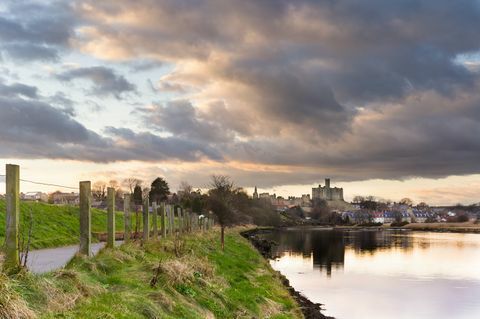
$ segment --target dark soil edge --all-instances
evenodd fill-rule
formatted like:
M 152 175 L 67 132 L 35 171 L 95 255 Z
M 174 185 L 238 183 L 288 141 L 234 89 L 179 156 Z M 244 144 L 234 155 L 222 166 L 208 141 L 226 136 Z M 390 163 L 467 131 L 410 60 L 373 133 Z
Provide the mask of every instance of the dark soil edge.
M 288 279 L 284 275 L 277 271 L 283 284 L 299 305 L 303 314 L 306 319 L 335 319 L 332 317 L 327 317 L 321 313 L 322 307 L 321 309 L 322 304 L 314 303 L 291 286 Z M 273 229 L 265 229 L 255 228 L 257 229 L 248 230 L 240 233 L 242 236 L 250 241 L 253 245 L 261 254 L 266 260 L 275 258 L 272 253 L 272 249 L 276 244 L 275 242 L 267 240 L 257 235 L 268 233 L 273 231 Z

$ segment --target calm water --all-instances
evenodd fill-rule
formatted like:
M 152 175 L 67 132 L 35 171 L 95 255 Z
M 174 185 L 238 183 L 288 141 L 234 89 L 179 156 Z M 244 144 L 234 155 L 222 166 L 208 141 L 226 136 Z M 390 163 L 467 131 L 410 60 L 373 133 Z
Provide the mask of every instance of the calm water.
M 284 274 L 295 288 L 313 301 L 324 304 L 325 314 L 341 319 L 474 319 L 480 319 L 480 235 L 399 231 L 337 231 L 321 229 L 297 229 L 293 228 L 276 232 L 267 236 L 279 243 L 276 252 L 279 258 L 271 261 L 272 266 Z

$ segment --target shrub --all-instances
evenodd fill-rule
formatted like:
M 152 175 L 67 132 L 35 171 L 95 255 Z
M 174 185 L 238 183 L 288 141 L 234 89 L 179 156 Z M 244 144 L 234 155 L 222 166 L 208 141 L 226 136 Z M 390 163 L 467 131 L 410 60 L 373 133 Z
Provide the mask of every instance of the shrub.
M 392 222 L 390 226 L 391 227 L 402 227 L 410 223 L 406 221 L 402 221 L 400 222 Z

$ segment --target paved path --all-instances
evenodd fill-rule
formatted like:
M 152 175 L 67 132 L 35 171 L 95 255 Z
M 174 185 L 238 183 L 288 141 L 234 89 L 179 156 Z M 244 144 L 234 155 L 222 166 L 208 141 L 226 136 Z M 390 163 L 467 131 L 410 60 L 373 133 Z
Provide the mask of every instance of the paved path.
M 27 262 L 27 268 L 34 273 L 43 273 L 55 270 L 60 268 L 66 265 L 79 250 L 79 245 L 75 245 L 73 246 L 69 246 L 36 250 L 30 251 Z M 98 253 L 105 245 L 105 243 L 92 243 L 92 254 L 94 255 Z M 124 241 L 117 241 L 116 244 L 119 245 Z

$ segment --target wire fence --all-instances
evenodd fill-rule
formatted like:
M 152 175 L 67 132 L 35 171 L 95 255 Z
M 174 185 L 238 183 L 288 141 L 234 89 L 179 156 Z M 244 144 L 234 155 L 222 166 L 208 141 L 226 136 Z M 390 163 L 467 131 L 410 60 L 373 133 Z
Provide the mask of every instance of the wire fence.
M 50 183 L 44 182 L 35 181 L 26 179 L 20 179 L 21 182 L 30 183 L 32 184 L 46 186 L 55 187 L 74 190 L 79 190 L 79 187 L 66 186 L 64 185 Z M 0 177 L 6 178 L 6 175 L 1 175 L 0 173 Z

